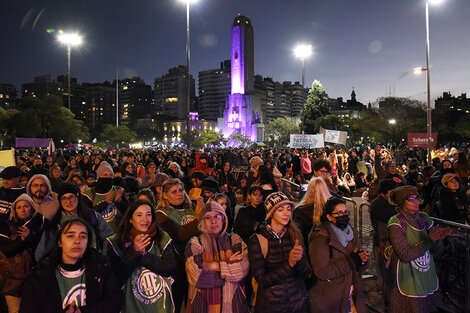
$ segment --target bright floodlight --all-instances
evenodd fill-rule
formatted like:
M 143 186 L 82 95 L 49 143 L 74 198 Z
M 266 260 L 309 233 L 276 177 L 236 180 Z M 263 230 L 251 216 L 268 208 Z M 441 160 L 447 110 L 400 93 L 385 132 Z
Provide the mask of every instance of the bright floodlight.
M 426 70 L 425 68 L 421 67 L 417 67 L 413 69 L 413 73 L 417 75 L 421 74 L 422 72 Z
M 179 0 L 180 2 L 187 3 L 189 2 L 189 4 L 195 3 L 199 0 Z
M 396 124 L 396 120 L 394 119 L 390 119 L 389 122 L 389 124 L 393 125 Z
M 73 46 L 80 45 L 82 42 L 82 37 L 79 35 L 75 33 L 66 33 L 58 35 L 58 40 L 62 43 Z
M 297 46 L 296 46 L 294 50 L 294 53 L 296 57 L 301 59 L 305 59 L 311 56 L 312 54 L 312 45 L 302 44 Z
M 443 3 L 445 0 L 427 0 L 429 3 L 435 5 Z

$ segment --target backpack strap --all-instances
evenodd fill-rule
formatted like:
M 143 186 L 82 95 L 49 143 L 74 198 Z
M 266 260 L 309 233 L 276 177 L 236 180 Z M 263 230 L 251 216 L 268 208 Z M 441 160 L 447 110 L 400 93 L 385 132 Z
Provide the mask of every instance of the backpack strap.
M 256 233 L 256 235 L 258 238 L 258 239 L 260 246 L 263 257 L 266 258 L 266 256 L 268 252 L 268 242 L 267 238 L 266 238 L 260 234 Z
M 399 219 L 401 227 L 402 232 L 405 234 L 406 234 L 406 229 L 407 223 L 404 216 L 400 213 L 398 213 L 397 216 L 398 220 Z

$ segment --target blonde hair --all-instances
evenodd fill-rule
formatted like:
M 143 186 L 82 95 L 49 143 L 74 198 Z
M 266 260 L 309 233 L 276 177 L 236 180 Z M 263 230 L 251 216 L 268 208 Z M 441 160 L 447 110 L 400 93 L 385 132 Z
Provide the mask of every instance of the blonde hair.
M 331 196 L 330 192 L 324 180 L 320 177 L 315 177 L 310 180 L 308 185 L 306 193 L 303 198 L 298 205 L 298 207 L 301 206 L 314 205 L 313 216 L 313 223 L 314 225 L 320 222 L 320 218 L 322 214 L 324 206 L 326 202 Z
M 164 182 L 161 186 L 162 190 L 156 210 L 161 209 L 159 208 L 169 209 L 172 207 L 168 200 L 163 197 L 164 193 L 167 193 L 172 187 L 176 185 L 180 185 L 182 188 L 184 195 L 184 200 L 185 208 L 193 209 L 193 205 L 189 197 L 185 191 L 184 186 L 184 185 L 180 180 L 176 178 L 177 179 L 169 179 Z

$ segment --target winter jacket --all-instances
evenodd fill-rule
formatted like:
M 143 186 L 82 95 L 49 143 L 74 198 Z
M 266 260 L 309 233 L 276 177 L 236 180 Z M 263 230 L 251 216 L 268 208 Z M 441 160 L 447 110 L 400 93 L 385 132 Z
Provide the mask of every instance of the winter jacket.
M 352 285 L 353 287 L 353 293 L 352 297 L 358 313 L 366 313 L 361 276 L 359 272 L 365 269 L 367 264 L 357 269 L 350 255 L 356 249 L 360 249 L 361 245 L 357 231 L 352 227 L 354 235 L 353 240 L 349 241 L 346 247 L 342 246 L 331 228 L 330 222 L 316 224 L 309 236 L 309 254 L 313 272 L 317 279 L 317 283 L 309 290 L 311 310 L 311 313 L 345 313 Z
M 248 246 L 250 267 L 254 277 L 258 283 L 258 289 L 255 309 L 255 313 L 296 313 L 307 312 L 307 293 L 303 279 L 311 276 L 311 269 L 309 265 L 305 250 L 301 260 L 298 261 L 294 267 L 290 266 L 288 261 L 289 253 L 295 244 L 287 231 L 280 239 L 275 238 L 264 224 L 259 228 L 258 233 L 266 238 L 268 242 L 268 250 L 265 258 L 263 255 L 257 235 L 253 235 L 249 240 Z
M 79 308 L 82 313 L 118 313 L 123 303 L 118 281 L 107 259 L 90 249 L 90 253 L 85 262 L 86 288 L 86 301 L 87 305 Z M 50 259 L 46 259 L 37 267 L 26 281 L 20 308 L 20 313 L 45 313 L 63 313 L 62 300 L 56 277 L 56 270 L 59 264 L 54 260 Z

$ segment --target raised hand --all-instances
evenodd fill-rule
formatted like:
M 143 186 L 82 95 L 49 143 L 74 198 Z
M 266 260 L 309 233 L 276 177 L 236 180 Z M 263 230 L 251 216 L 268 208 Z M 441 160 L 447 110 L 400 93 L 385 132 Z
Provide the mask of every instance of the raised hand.
M 145 251 L 145 247 L 150 244 L 151 240 L 150 236 L 146 234 L 140 234 L 136 235 L 133 242 L 135 251 L 139 252 L 141 251 Z
M 297 239 L 296 238 L 294 246 L 289 253 L 289 259 L 288 257 L 289 265 L 292 267 L 294 267 L 297 262 L 302 258 L 303 253 L 303 249 L 301 245 L 299 243 Z

